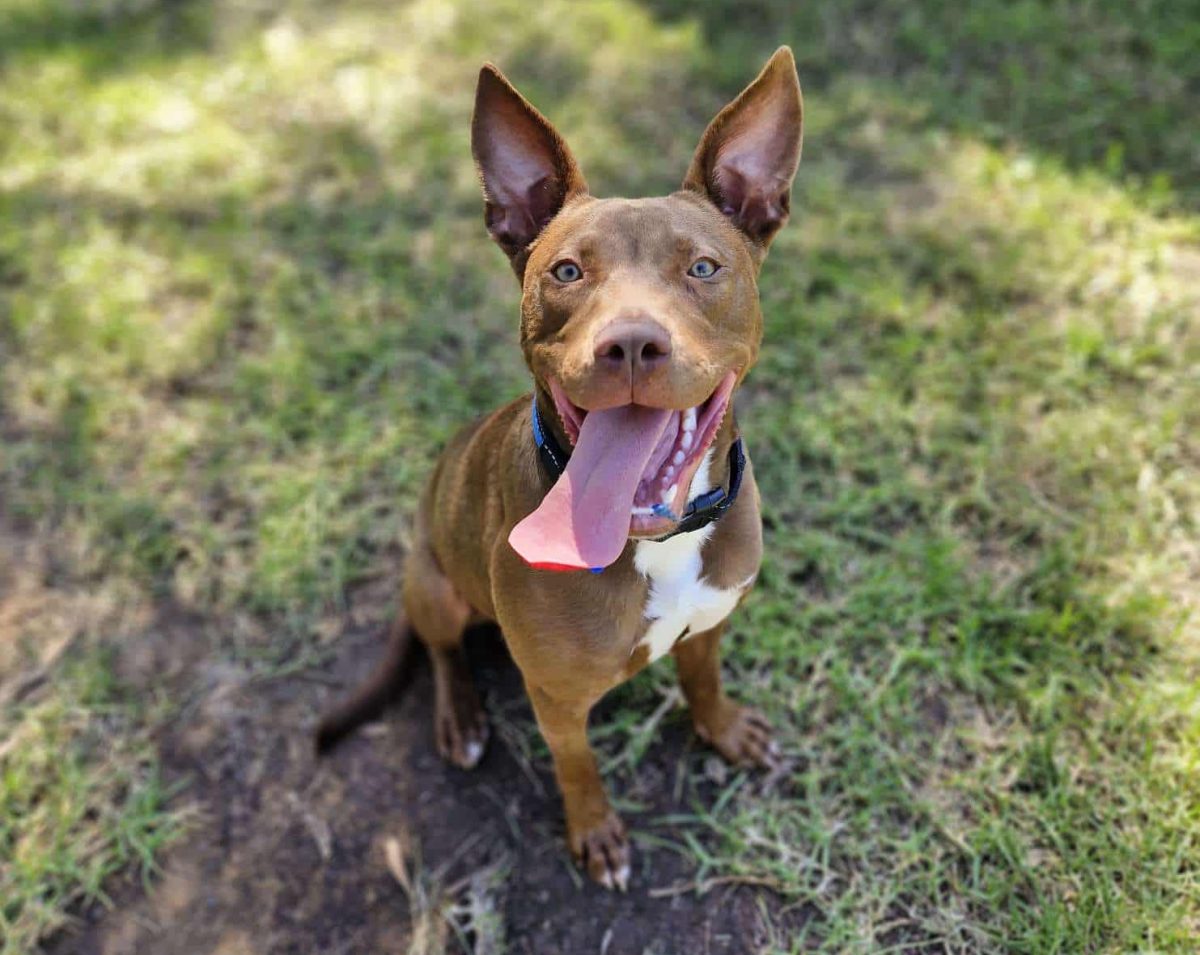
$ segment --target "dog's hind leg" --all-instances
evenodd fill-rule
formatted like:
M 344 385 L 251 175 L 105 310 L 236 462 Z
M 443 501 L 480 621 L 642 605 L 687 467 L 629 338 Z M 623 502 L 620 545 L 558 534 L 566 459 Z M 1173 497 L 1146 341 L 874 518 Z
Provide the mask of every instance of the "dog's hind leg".
M 403 606 L 414 631 L 427 648 L 432 663 L 435 691 L 434 729 L 437 748 L 447 761 L 464 769 L 473 768 L 482 757 L 488 736 L 487 719 L 466 661 L 462 646 L 465 629 L 472 615 L 471 607 L 457 592 L 438 564 L 435 556 L 426 544 L 419 544 L 408 556 L 402 592 Z

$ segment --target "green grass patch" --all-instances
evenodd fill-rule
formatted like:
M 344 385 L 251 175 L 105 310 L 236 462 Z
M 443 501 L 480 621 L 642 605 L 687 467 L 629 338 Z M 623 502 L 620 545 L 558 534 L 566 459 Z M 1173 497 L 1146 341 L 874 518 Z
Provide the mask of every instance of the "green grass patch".
M 0 931 L 4 955 L 33 951 L 38 941 L 66 923 L 68 910 L 90 903 L 109 904 L 106 889 L 111 876 L 129 869 L 150 877 L 157 852 L 179 831 L 179 816 L 164 809 L 169 796 L 158 774 L 153 748 L 134 716 L 138 709 L 122 699 L 104 656 L 94 654 L 67 664 L 40 701 L 25 706 L 6 719 L 0 753 Z
M 779 727 L 792 768 L 769 790 L 732 776 L 717 803 L 696 801 L 680 844 L 702 874 L 769 880 L 805 915 L 802 938 L 771 925 L 777 951 L 1188 952 L 1200 927 L 1195 865 L 1199 711 L 1196 606 L 1200 556 L 1200 247 L 1196 139 L 1186 121 L 1198 72 L 1196 3 L 826 3 L 729 4 L 456 2 L 296 4 L 266 11 L 231 3 L 112 2 L 82 14 L 75 4 L 22 0 L 0 32 L 0 486 L 6 511 L 56 541 L 69 579 L 132 587 L 208 616 L 252 614 L 272 623 L 223 649 L 274 664 L 315 642 L 316 623 L 385 562 L 439 445 L 464 420 L 524 391 L 514 279 L 484 234 L 467 139 L 473 77 L 482 59 L 496 60 L 567 134 L 599 194 L 673 189 L 706 120 L 781 41 L 794 44 L 806 95 L 806 146 L 789 225 L 763 269 L 767 346 L 740 399 L 740 417 L 764 496 L 768 562 L 729 639 L 728 668 L 738 694 L 766 708 Z M 6 787 L 5 845 L 33 852 L 9 918 L 27 945 L 124 863 L 144 865 L 163 828 L 136 718 L 64 676 L 58 696 L 19 717 L 30 740 L 5 758 L 23 768 Z M 623 689 L 598 739 L 619 782 L 636 769 L 668 669 Z M 81 811 L 97 814 L 102 847 L 74 835 Z M 98 755 L 89 742 L 102 725 L 122 756 Z

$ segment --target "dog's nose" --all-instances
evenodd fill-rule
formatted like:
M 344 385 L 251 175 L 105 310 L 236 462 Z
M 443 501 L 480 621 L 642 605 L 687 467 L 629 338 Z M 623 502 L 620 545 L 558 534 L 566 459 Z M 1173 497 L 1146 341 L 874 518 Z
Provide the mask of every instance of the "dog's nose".
M 601 332 L 595 341 L 594 354 L 597 364 L 613 370 L 624 370 L 631 374 L 649 371 L 662 364 L 669 358 L 672 350 L 671 337 L 664 327 L 653 321 L 622 321 L 611 324 Z

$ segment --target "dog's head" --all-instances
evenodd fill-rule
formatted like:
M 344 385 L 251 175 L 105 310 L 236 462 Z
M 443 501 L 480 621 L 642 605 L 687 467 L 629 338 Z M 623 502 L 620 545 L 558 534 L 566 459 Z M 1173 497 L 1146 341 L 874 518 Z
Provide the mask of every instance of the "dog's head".
M 576 513 L 577 563 L 563 566 L 604 566 L 616 558 L 628 537 L 655 537 L 669 532 L 695 492 L 692 486 L 729 407 L 733 391 L 756 360 L 763 331 L 756 277 L 771 240 L 788 219 L 791 184 L 801 155 L 802 99 L 792 54 L 785 46 L 775 53 L 757 78 L 715 117 L 703 135 L 678 193 L 649 199 L 594 199 L 567 145 L 551 124 L 490 64 L 479 73 L 471 145 L 485 191 L 485 224 L 523 282 L 521 340 L 540 398 L 557 412 L 557 428 L 574 447 L 562 519 Z M 618 535 L 616 528 L 626 516 L 629 526 Z M 543 536 L 552 528 L 547 524 L 534 529 Z M 602 525 L 599 540 L 587 530 Z

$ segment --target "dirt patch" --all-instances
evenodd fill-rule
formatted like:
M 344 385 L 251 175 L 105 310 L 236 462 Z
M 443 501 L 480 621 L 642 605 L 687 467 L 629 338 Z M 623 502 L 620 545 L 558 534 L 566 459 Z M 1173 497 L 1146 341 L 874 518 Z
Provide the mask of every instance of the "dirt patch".
M 0 508 L 0 708 L 18 701 L 42 687 L 55 666 L 81 634 L 98 621 L 109 622 L 117 618 L 121 609 L 110 596 L 85 590 L 55 585 L 53 562 L 47 549 L 31 535 L 13 529 L 13 524 Z
M 161 737 L 162 759 L 170 779 L 188 782 L 178 801 L 196 810 L 188 835 L 168 851 L 149 890 L 132 881 L 112 889 L 113 905 L 81 912 L 81 924 L 47 947 L 54 955 L 234 955 L 238 953 L 319 953 L 407 952 L 414 928 L 409 899 L 389 867 L 385 845 L 395 841 L 417 851 L 407 859 L 415 883 L 436 902 L 437 886 L 463 885 L 472 872 L 497 871 L 486 905 L 502 926 L 510 954 L 755 953 L 764 945 L 761 906 L 769 908 L 778 933 L 780 903 L 769 891 L 740 886 L 720 886 L 699 899 L 691 892 L 656 898 L 651 891 L 686 884 L 694 875 L 692 861 L 676 852 L 637 838 L 638 832 L 678 838 L 680 833 L 654 823 L 665 814 L 692 811 L 695 800 L 712 800 L 698 771 L 710 755 L 693 741 L 681 712 L 669 717 L 635 773 L 616 788 L 617 796 L 640 807 L 624 814 L 636 838 L 634 885 L 627 895 L 612 894 L 581 880 L 565 853 L 560 809 L 546 757 L 526 753 L 532 719 L 517 673 L 494 632 L 475 632 L 467 646 L 497 732 L 480 767 L 468 773 L 446 766 L 434 751 L 431 729 L 432 687 L 424 658 L 402 699 L 381 722 L 362 730 L 322 761 L 313 756 L 310 733 L 318 713 L 367 672 L 382 648 L 375 632 L 358 631 L 339 641 L 335 663 L 286 678 L 256 681 L 229 664 L 196 663 L 190 701 Z M 162 642 L 188 641 L 188 628 L 158 628 L 150 658 L 172 655 Z M 478 939 L 449 933 L 449 951 L 471 951 Z M 145 655 L 133 645 L 126 652 L 141 672 Z

